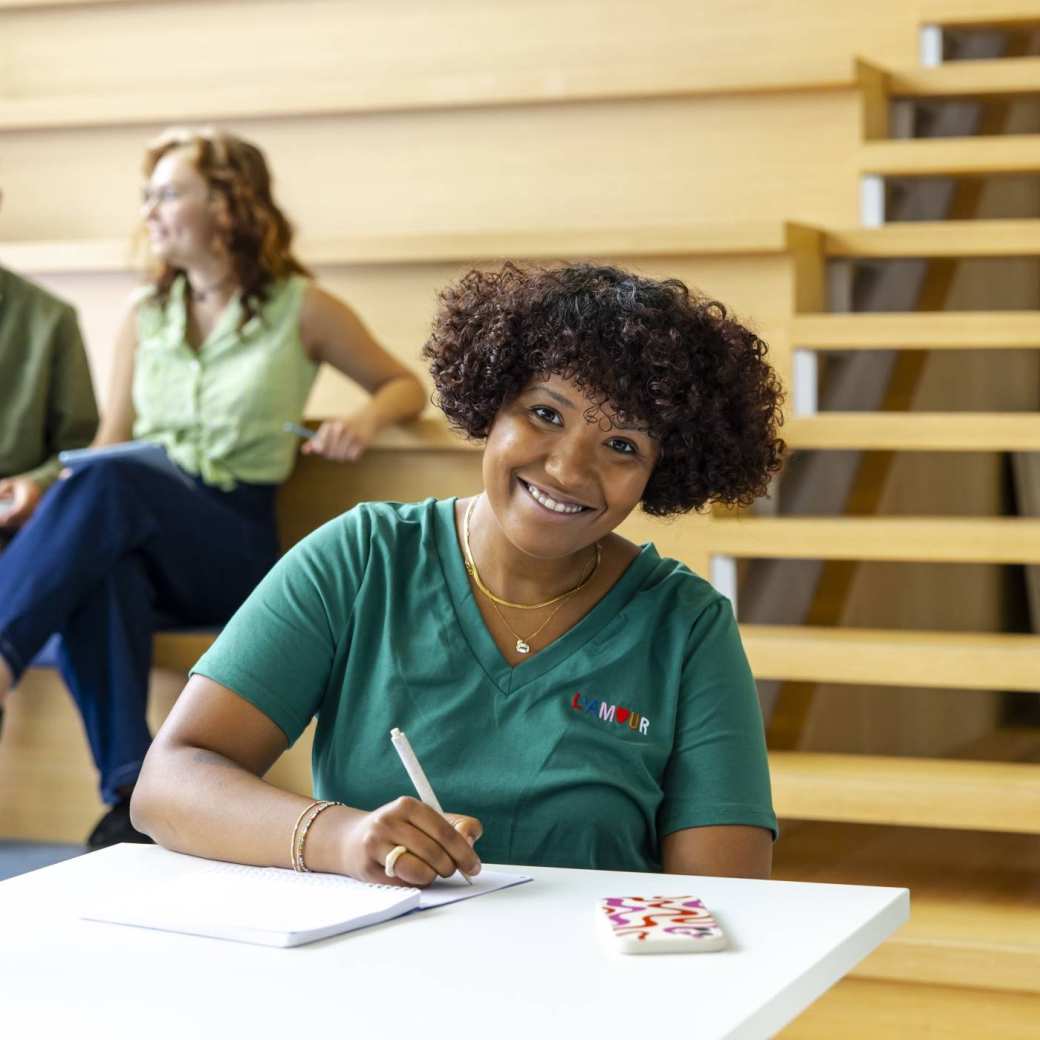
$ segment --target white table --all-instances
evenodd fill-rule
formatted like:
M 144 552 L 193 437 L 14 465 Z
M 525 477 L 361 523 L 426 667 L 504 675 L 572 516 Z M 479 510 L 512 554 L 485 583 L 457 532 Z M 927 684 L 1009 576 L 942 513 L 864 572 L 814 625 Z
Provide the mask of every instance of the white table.
M 106 860 L 114 850 L 106 850 L 0 882 L 0 1030 L 8 1036 L 267 1040 L 307 1040 L 326 1035 L 352 1040 L 435 1040 L 439 1038 L 645 1038 L 681 1036 L 702 1040 L 770 1037 L 796 1016 L 909 918 L 909 894 L 905 889 L 500 866 L 535 876 L 528 884 L 298 948 L 280 949 L 83 921 L 76 911 L 106 880 Z M 593 919 L 600 896 L 679 894 L 699 897 L 713 910 L 732 941 L 728 951 L 693 955 L 623 956 L 608 947 Z

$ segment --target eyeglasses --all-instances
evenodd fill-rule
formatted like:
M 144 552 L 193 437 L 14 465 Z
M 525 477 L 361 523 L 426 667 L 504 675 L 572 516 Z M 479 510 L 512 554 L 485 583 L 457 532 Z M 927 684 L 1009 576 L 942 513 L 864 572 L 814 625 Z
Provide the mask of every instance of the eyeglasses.
M 141 205 L 143 209 L 149 209 L 155 206 L 161 206 L 167 203 L 174 202 L 191 195 L 192 191 L 179 188 L 173 185 L 166 185 L 157 189 L 153 189 L 149 186 L 143 187 L 141 193 Z

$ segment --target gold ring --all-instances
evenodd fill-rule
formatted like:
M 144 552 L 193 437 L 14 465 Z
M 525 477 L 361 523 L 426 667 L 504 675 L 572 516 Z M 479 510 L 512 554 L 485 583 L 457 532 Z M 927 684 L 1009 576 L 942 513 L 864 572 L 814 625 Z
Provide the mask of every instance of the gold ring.
M 385 873 L 388 878 L 396 878 L 395 867 L 398 860 L 401 856 L 409 851 L 404 845 L 396 845 L 388 854 L 385 861 Z

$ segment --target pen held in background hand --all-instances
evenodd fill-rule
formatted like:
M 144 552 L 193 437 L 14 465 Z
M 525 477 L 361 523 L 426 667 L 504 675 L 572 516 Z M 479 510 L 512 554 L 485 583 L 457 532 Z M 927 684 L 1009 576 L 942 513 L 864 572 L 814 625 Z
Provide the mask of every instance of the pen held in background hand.
M 442 816 L 445 814 L 406 736 L 402 731 L 395 727 L 391 731 L 391 740 L 422 802 L 429 806 Z M 457 871 L 467 884 L 472 884 L 471 880 L 462 870 Z
M 304 440 L 309 440 L 314 437 L 317 431 L 297 423 L 289 421 L 283 422 L 283 431 L 294 434 Z

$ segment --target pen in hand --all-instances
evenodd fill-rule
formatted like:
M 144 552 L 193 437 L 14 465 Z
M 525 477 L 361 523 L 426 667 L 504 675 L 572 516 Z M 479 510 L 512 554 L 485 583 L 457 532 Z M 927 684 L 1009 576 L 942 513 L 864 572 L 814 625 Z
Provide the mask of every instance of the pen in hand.
M 283 423 L 283 431 L 296 435 L 306 441 L 314 437 L 317 431 L 297 423 L 289 421 Z
M 402 731 L 395 727 L 391 731 L 391 740 L 419 796 L 420 800 L 441 815 L 446 816 L 406 736 Z M 457 873 L 464 879 L 466 883 L 472 885 L 471 879 L 462 871 L 458 869 Z

